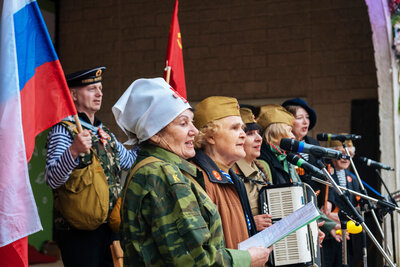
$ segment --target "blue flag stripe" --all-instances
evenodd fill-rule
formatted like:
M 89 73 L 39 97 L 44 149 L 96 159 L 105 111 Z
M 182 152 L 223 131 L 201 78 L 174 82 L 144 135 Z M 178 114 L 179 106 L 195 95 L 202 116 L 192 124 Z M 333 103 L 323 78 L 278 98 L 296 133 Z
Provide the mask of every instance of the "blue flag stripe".
M 14 28 L 16 48 L 19 80 L 19 89 L 22 90 L 27 82 L 35 75 L 35 69 L 47 62 L 54 61 L 58 59 L 53 46 L 42 16 L 36 1 L 29 4 L 14 14 Z

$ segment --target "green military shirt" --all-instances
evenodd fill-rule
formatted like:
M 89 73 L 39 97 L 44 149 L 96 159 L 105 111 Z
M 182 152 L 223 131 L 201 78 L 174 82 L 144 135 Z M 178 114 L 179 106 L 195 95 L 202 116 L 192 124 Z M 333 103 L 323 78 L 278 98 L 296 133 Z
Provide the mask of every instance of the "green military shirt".
M 245 185 L 249 201 L 251 207 L 252 215 L 255 216 L 260 214 L 259 209 L 259 192 L 261 188 L 271 182 L 272 180 L 268 165 L 267 164 L 268 169 L 266 170 L 266 174 L 262 174 L 260 169 L 257 166 L 254 161 L 250 165 L 243 159 L 241 159 L 232 166 L 232 170 L 241 178 Z
M 195 166 L 175 154 L 156 146 L 145 145 L 138 154 L 137 163 L 150 156 L 157 157 L 160 161 L 150 163 L 138 169 L 127 186 L 125 200 L 122 207 L 121 240 L 125 253 L 125 265 L 130 266 L 223 266 L 250 266 L 250 254 L 246 251 L 233 250 L 225 248 L 221 220 L 217 209 L 201 187 L 192 178 L 202 174 Z

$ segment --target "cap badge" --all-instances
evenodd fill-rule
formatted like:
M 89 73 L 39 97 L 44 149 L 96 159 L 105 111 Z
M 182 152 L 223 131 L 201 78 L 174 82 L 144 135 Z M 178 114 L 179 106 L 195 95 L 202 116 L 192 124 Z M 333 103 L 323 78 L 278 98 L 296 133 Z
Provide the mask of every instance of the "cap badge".
M 99 68 L 96 73 L 96 77 L 101 76 L 102 72 L 101 68 L 100 70 Z

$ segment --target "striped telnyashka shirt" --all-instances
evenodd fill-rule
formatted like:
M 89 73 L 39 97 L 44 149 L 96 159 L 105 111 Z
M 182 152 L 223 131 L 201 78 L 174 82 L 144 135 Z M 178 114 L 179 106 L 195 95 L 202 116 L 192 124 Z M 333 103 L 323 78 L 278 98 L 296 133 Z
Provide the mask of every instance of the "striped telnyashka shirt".
M 73 158 L 69 148 L 73 141 L 72 137 L 66 128 L 61 125 L 55 125 L 49 133 L 47 143 L 48 141 L 48 148 L 46 164 L 46 173 L 45 175 L 47 184 L 54 190 L 64 184 L 68 179 L 73 169 L 79 165 L 79 157 L 75 161 Z M 119 153 L 121 169 L 127 170 L 131 167 L 135 160 L 137 155 L 136 149 L 128 150 L 120 143 L 116 141 Z

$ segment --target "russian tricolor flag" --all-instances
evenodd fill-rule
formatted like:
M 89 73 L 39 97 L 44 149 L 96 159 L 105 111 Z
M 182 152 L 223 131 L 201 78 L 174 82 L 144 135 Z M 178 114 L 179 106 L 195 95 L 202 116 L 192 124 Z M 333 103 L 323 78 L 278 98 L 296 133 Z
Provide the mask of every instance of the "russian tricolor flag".
M 35 135 L 59 122 L 62 118 L 76 113 L 61 66 L 51 41 L 36 1 L 22 0 L 0 0 L 1 23 L 0 28 L 0 258 L 3 266 L 8 266 L 7 261 L 3 264 L 5 257 L 11 257 L 16 250 L 19 255 L 18 248 L 20 240 L 26 243 L 25 237 L 42 229 L 36 206 L 29 181 L 27 164 L 32 154 L 34 147 Z M 27 266 L 27 257 L 20 255 L 22 265 L 10 261 L 11 266 Z M 25 244 L 22 250 L 25 255 Z

